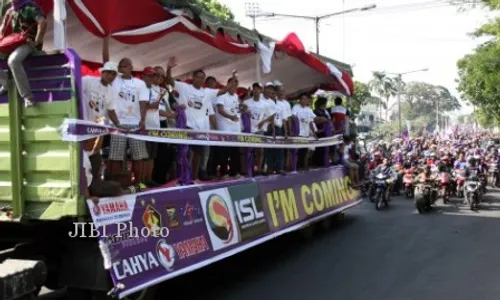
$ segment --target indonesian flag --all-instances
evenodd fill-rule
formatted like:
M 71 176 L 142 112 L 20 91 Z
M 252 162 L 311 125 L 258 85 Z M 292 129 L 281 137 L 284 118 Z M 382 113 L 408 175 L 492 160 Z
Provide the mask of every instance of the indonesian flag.
M 352 80 L 349 76 L 349 75 L 345 73 L 340 70 L 334 65 L 328 62 L 326 64 L 330 72 L 340 83 L 349 97 L 350 96 L 352 95 L 353 85 Z

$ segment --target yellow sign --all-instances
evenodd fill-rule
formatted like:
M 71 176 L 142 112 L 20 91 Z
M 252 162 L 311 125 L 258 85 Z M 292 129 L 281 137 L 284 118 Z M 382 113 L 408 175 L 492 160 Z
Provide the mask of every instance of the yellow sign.
M 355 190 L 350 187 L 350 177 L 341 177 L 312 183 L 285 189 L 275 190 L 266 193 L 267 205 L 273 226 L 277 229 L 294 222 L 302 220 L 312 216 L 316 216 L 339 207 L 347 203 L 360 198 L 359 191 Z

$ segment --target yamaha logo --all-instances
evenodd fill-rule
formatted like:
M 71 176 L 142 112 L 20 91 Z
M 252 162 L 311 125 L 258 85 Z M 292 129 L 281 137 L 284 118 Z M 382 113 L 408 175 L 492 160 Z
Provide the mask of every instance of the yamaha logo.
M 175 263 L 175 257 L 176 253 L 173 247 L 167 243 L 165 239 L 162 239 L 158 241 L 156 249 L 157 251 L 157 256 L 160 263 L 167 271 L 171 272 Z

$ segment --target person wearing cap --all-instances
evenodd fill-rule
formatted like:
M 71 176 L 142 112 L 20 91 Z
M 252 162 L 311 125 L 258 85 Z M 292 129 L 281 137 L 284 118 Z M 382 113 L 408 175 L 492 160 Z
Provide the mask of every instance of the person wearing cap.
M 288 137 L 289 133 L 289 120 L 291 116 L 291 107 L 289 103 L 285 98 L 284 93 L 281 82 L 277 81 L 273 82 L 275 89 L 274 97 L 275 99 L 275 108 L 276 114 L 274 120 L 274 132 L 276 136 Z M 276 173 L 280 174 L 284 172 L 285 152 L 283 149 L 278 148 L 276 149 L 269 149 L 268 153 L 269 157 L 266 157 L 266 161 L 268 168 L 271 173 Z
M 94 122 L 100 124 L 105 124 L 108 117 L 116 127 L 121 127 L 115 109 L 115 101 L 113 91 L 111 84 L 117 75 L 117 67 L 115 62 L 108 62 L 100 69 L 101 77 L 87 76 L 82 77 L 82 97 L 83 107 L 82 117 L 84 120 Z M 89 156 L 89 159 L 92 165 L 93 175 L 95 178 L 100 177 L 99 173 L 101 169 L 102 159 L 100 152 L 103 144 L 103 137 L 99 137 L 84 142 L 84 153 Z
M 158 85 L 159 81 L 160 75 L 153 67 L 146 67 L 143 71 L 142 75 L 147 87 L 149 90 L 149 101 L 147 109 L 145 125 L 147 129 L 160 129 L 160 116 L 171 118 L 175 118 L 177 114 L 164 110 L 160 110 L 160 103 L 164 103 L 166 102 L 165 98 L 168 94 L 167 90 L 162 88 Z M 154 162 L 158 154 L 158 143 L 154 142 L 147 142 L 148 154 L 148 159 L 145 163 L 142 182 L 149 186 L 155 186 L 159 184 L 154 182 L 152 176 L 153 174 Z
M 128 58 L 122 58 L 118 65 L 119 74 L 112 84 L 114 92 L 115 104 L 118 118 L 122 126 L 130 130 L 144 130 L 147 110 L 149 101 L 149 91 L 144 82 L 132 75 L 133 68 L 132 61 Z M 123 167 L 123 163 L 127 158 L 127 144 L 130 148 L 133 172 L 137 184 L 142 188 L 146 187 L 143 183 L 145 162 L 148 158 L 148 153 L 145 141 L 112 134 L 110 139 L 109 170 L 112 177 L 118 180 L 128 180 L 128 178 L 122 178 Z
M 262 100 L 265 98 L 262 95 L 262 87 L 260 83 L 254 83 L 252 87 L 252 97 L 248 99 L 243 102 L 243 107 L 249 112 L 251 121 L 251 127 L 250 132 L 256 134 L 264 134 L 267 130 L 268 124 L 272 122 L 274 117 L 270 108 L 267 101 Z M 256 157 L 255 161 L 256 169 L 256 174 L 262 173 L 262 169 L 264 164 L 264 150 L 261 148 L 257 148 L 255 151 Z
M 162 185 L 166 183 L 171 179 L 175 179 L 176 175 L 175 169 L 176 165 L 174 160 L 176 149 L 176 145 L 165 143 L 158 143 L 158 151 L 159 155 L 155 159 L 152 178 L 155 183 Z M 174 113 L 177 105 L 175 97 L 171 91 L 171 88 L 165 83 L 166 74 L 165 69 L 160 66 L 153 67 L 159 75 L 157 85 L 168 92 L 160 102 L 159 107 L 160 111 L 166 111 L 164 112 Z M 160 128 L 175 128 L 176 121 L 177 120 L 160 115 Z
M 210 128 L 217 128 L 216 124 L 215 113 L 211 102 L 213 98 L 227 93 L 227 86 L 220 89 L 212 89 L 202 87 L 205 81 L 206 75 L 203 70 L 198 70 L 193 73 L 193 78 L 191 84 L 174 80 L 172 73 L 172 69 L 177 65 L 175 57 L 171 57 L 167 64 L 167 72 L 166 81 L 179 93 L 178 104 L 186 106 L 187 128 L 197 130 L 210 130 Z M 190 146 L 192 153 L 192 172 L 194 180 L 199 180 L 202 146 Z M 236 77 L 237 72 L 233 71 L 233 77 Z
M 267 82 L 264 88 L 264 91 L 262 95 L 262 100 L 268 107 L 264 116 L 266 118 L 271 118 L 269 123 L 263 126 L 265 126 L 264 134 L 268 136 L 276 136 L 275 127 L 275 121 L 277 113 L 275 82 Z M 267 173 L 272 173 L 271 164 L 274 164 L 275 149 L 267 148 L 264 151 L 264 166 Z

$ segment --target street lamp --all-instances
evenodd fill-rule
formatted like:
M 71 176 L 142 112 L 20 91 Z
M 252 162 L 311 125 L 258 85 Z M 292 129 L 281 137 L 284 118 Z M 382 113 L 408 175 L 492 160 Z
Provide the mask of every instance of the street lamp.
M 401 136 L 401 128 L 402 130 L 401 121 L 401 87 L 402 86 L 398 86 L 397 94 L 398 108 L 398 125 L 399 133 Z M 423 68 L 425 69 L 422 69 L 411 71 L 401 73 L 397 73 L 383 72 L 382 73 L 393 75 L 396 75 L 398 79 L 399 85 L 401 85 L 402 80 L 402 76 L 405 75 L 413 73 L 422 72 L 426 72 L 430 69 L 427 68 Z
M 374 4 L 369 5 L 357 8 L 354 8 L 332 13 L 323 15 L 315 16 L 293 15 L 292 14 L 268 13 L 260 13 L 260 11 L 257 11 L 253 8 L 258 7 L 258 5 L 250 4 L 246 6 L 247 12 L 247 16 L 253 18 L 254 26 L 255 29 L 255 19 L 258 17 L 279 17 L 298 18 L 310 20 L 313 20 L 315 24 L 316 38 L 316 53 L 319 54 L 319 22 L 324 19 L 339 15 L 355 12 L 372 10 L 378 7 Z
M 260 6 L 259 2 L 245 2 L 245 6 L 246 16 L 252 18 L 253 24 L 253 28 L 255 31 L 256 27 L 256 21 L 255 21 L 257 16 L 260 16 L 261 12 L 260 10 Z

